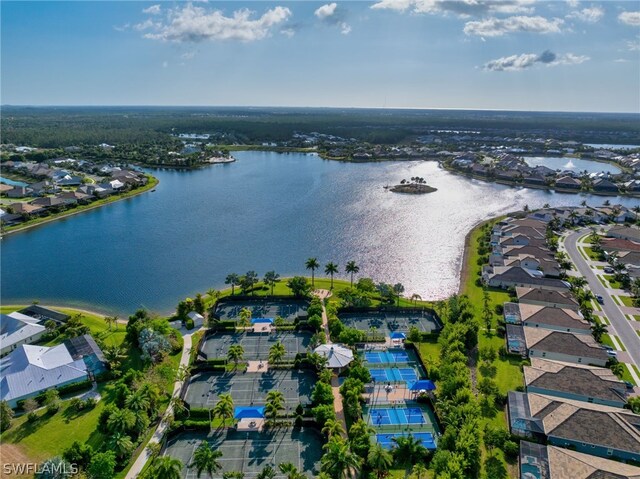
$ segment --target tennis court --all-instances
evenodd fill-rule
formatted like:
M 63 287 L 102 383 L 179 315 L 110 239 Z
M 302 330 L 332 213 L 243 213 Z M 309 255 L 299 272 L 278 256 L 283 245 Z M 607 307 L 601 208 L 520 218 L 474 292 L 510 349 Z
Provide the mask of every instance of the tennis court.
M 418 362 L 417 357 L 414 351 L 401 349 L 391 349 L 386 351 L 368 351 L 364 353 L 364 358 L 367 363 L 374 364 L 390 364 L 401 363 L 406 364 Z
M 436 443 L 433 434 L 428 432 L 418 432 L 409 434 L 401 433 L 390 433 L 376 434 L 376 441 L 386 449 L 392 449 L 396 444 L 393 438 L 410 435 L 421 442 L 422 446 L 428 449 L 436 449 Z
M 415 369 L 411 367 L 406 368 L 369 368 L 372 379 L 376 382 L 405 382 L 410 383 L 418 380 L 418 375 Z
M 311 342 L 311 335 L 307 333 L 295 332 L 276 331 L 271 333 L 256 333 L 252 332 L 232 333 L 217 332 L 206 337 L 201 345 L 200 354 L 207 359 L 226 359 L 229 349 L 233 345 L 241 345 L 244 350 L 243 358 L 246 360 L 267 360 L 270 348 L 278 342 L 282 343 L 286 350 L 285 359 L 293 359 L 299 353 L 307 353 Z
M 429 420 L 423 413 L 422 409 L 418 407 L 409 407 L 405 408 L 372 408 L 369 412 L 369 418 L 371 425 L 380 426 L 394 424 L 398 425 L 419 424 L 426 424 Z
M 252 318 L 258 318 L 263 317 L 274 318 L 278 315 L 288 322 L 293 322 L 298 317 L 306 317 L 309 302 L 302 300 L 274 301 L 255 299 L 250 300 L 224 301 L 217 304 L 214 314 L 214 317 L 224 321 L 239 319 L 240 311 L 244 308 L 251 310 Z
M 218 401 L 221 394 L 230 394 L 236 406 L 265 405 L 268 391 L 275 390 L 282 392 L 285 398 L 285 408 L 295 408 L 300 402 L 304 405 L 311 403 L 310 396 L 316 381 L 315 373 L 308 371 L 272 370 L 262 373 L 199 373 L 190 378 L 184 398 L 185 402 L 194 408 L 213 408 Z
M 346 326 L 369 332 L 372 328 L 386 336 L 390 336 L 392 332 L 397 331 L 407 333 L 411 327 L 416 327 L 423 332 L 430 332 L 438 330 L 442 327 L 436 317 L 429 312 L 425 311 L 417 311 L 413 312 L 383 312 L 353 313 L 343 314 L 338 317 Z
M 223 454 L 219 461 L 223 469 L 213 475 L 213 479 L 221 479 L 224 472 L 241 471 L 247 479 L 255 478 L 265 466 L 272 465 L 277 471 L 276 479 L 287 478 L 278 469 L 278 464 L 290 462 L 310 477 L 315 477 L 319 474 L 320 460 L 324 441 L 320 433 L 313 429 L 296 429 L 288 428 L 258 432 L 240 432 L 233 430 L 221 430 L 210 434 L 189 432 L 182 433 L 168 440 L 164 454 L 181 460 L 183 464 L 182 477 L 186 479 L 197 479 L 196 469 L 187 467 L 192 463 L 195 449 L 205 440 Z

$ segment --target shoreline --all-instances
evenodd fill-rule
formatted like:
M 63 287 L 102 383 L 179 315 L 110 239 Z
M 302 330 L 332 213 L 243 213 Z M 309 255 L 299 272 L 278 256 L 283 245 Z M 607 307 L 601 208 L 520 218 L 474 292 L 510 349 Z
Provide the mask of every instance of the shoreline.
M 38 305 L 44 307 L 52 309 L 63 309 L 72 310 L 86 314 L 94 316 L 102 317 L 111 316 L 103 312 L 81 308 L 65 304 L 38 303 Z M 31 304 L 3 304 L 1 308 L 11 308 L 16 310 L 26 308 Z M 119 322 L 121 322 L 123 318 L 119 318 Z
M 130 198 L 134 197 L 154 189 L 160 182 L 156 177 L 149 175 L 149 181 L 146 185 L 126 193 L 120 196 L 113 195 L 112 197 L 107 197 L 104 203 L 93 205 L 89 204 L 86 208 L 71 210 L 73 211 L 66 211 L 57 215 L 51 216 L 46 218 L 42 218 L 42 221 L 38 221 L 22 226 L 18 225 L 2 232 L 0 237 L 29 230 L 29 229 L 49 223 L 60 219 L 69 217 L 99 208 Z

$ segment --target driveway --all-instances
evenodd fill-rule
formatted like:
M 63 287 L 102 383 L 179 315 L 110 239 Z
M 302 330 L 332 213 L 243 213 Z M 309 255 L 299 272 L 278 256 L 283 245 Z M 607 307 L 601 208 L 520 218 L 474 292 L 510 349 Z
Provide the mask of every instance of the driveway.
M 564 246 L 568 255 L 576 268 L 578 273 L 584 277 L 588 282 L 590 290 L 596 295 L 602 295 L 605 304 L 599 305 L 610 322 L 609 331 L 617 336 L 624 345 L 627 352 L 624 356 L 628 356 L 629 362 L 634 364 L 640 368 L 640 338 L 621 309 L 615 302 L 611 296 L 610 292 L 613 291 L 603 285 L 582 255 L 578 250 L 577 242 L 579 238 L 590 232 L 588 228 L 568 234 L 564 242 Z

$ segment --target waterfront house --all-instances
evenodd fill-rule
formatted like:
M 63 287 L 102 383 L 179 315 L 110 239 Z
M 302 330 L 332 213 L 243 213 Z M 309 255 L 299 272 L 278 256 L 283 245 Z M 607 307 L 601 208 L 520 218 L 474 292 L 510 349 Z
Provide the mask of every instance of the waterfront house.
M 526 392 L 542 394 L 551 396 L 609 406 L 623 408 L 627 401 L 629 391 L 625 384 L 612 373 L 610 369 L 562 362 L 536 358 L 531 358 L 531 366 L 523 366 L 525 388 Z
M 533 288 L 538 288 L 561 291 L 565 291 L 569 290 L 570 286 L 567 282 L 559 279 L 551 278 L 546 278 L 541 271 L 528 270 L 518 266 L 510 267 L 499 267 L 484 266 L 482 277 L 485 283 L 491 287 L 506 289 L 518 287 Z
M 540 305 L 559 308 L 565 308 L 575 310 L 579 310 L 579 304 L 570 292 L 566 292 L 537 288 L 526 288 L 516 287 L 516 293 L 519 304 L 529 304 Z
M 66 202 L 64 199 L 55 197 L 42 197 L 31 201 L 31 205 L 47 208 L 59 206 L 66 204 Z
M 52 320 L 59 323 L 63 323 L 67 321 L 70 316 L 64 313 L 36 304 L 33 304 L 26 307 L 19 311 L 21 313 L 44 322 L 48 320 Z
M 14 187 L 6 191 L 5 195 L 9 198 L 21 198 L 29 196 L 31 196 L 32 192 L 30 188 L 23 186 L 14 186 Z
M 46 331 L 46 328 L 37 319 L 30 317 L 18 312 L 0 315 L 0 356 L 4 356 L 18 347 L 23 344 L 29 344 L 39 341 Z
M 640 479 L 640 467 L 555 446 L 534 443 L 526 441 L 520 441 L 520 479 L 632 479 Z
M 640 461 L 640 416 L 627 410 L 598 404 L 559 398 L 533 393 L 522 393 L 512 391 L 508 392 L 508 419 L 512 434 L 526 438 L 531 437 L 547 441 L 548 445 L 570 448 L 579 452 L 605 458 L 624 460 Z
M 564 332 L 524 326 L 524 335 L 529 357 L 533 358 L 537 357 L 579 364 L 586 364 L 600 366 L 605 366 L 609 358 L 608 352 L 588 334 L 577 334 L 569 332 Z
M 37 215 L 45 211 L 45 208 L 39 205 L 34 205 L 27 203 L 17 202 L 19 203 L 13 203 L 9 205 L 14 214 L 18 214 L 22 215 L 27 214 Z
M 617 185 L 611 181 L 605 178 L 599 178 L 593 182 L 593 188 L 594 192 L 606 194 L 619 194 L 619 189 Z
M 50 347 L 23 344 L 0 360 L 0 400 L 6 400 L 11 408 L 17 407 L 18 402 L 35 396 L 46 390 L 85 381 L 104 371 L 105 367 L 104 356 L 94 340 L 90 336 L 86 335 L 68 340 L 56 346 Z
M 555 187 L 559 189 L 572 190 L 576 191 L 580 190 L 582 185 L 581 180 L 572 177 L 567 175 L 557 179 L 555 183 Z
M 605 220 L 614 222 L 615 223 L 624 223 L 627 218 L 627 209 L 620 206 L 610 207 L 606 207 L 604 206 L 596 208 L 603 216 Z

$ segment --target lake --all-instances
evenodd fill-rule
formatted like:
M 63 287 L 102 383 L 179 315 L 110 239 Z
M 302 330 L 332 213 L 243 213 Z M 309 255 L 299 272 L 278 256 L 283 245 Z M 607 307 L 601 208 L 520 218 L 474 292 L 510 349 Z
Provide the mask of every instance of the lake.
M 622 150 L 628 150 L 640 148 L 640 145 L 615 144 L 585 144 L 585 146 L 588 146 L 597 149 L 608 149 L 615 150 L 619 149 Z
M 3 238 L 1 250 L 2 277 L 0 288 L 3 304 L 38 300 L 44 303 L 83 306 L 121 315 L 130 314 L 139 306 L 163 313 L 173 310 L 179 300 L 211 287 L 223 288 L 227 273 L 255 270 L 261 275 L 272 268 L 282 275 L 307 274 L 303 264 L 308 257 L 317 256 L 322 266 L 331 260 L 339 264 L 342 278 L 345 263 L 352 259 L 360 265 L 360 276 L 369 276 L 379 281 L 404 283 L 407 295 L 417 293 L 426 299 L 443 298 L 457 291 L 465 235 L 479 221 L 529 205 L 532 209 L 547 203 L 554 205 L 576 205 L 585 199 L 592 205 L 602 204 L 603 198 L 530 189 L 517 189 L 453 175 L 432 162 L 345 163 L 323 160 L 312 154 L 282 154 L 267 152 L 236 152 L 237 162 L 190 171 L 153 170 L 160 181 L 157 190 Z M 404 195 L 385 191 L 382 186 L 420 175 L 439 191 L 424 195 Z M 629 207 L 638 201 L 628 198 L 619 201 Z
M 607 172 L 613 174 L 618 174 L 622 170 L 613 164 L 573 158 L 561 157 L 522 157 L 528 165 L 533 167 L 541 165 L 556 170 L 566 170 L 576 172 L 582 172 L 586 171 L 589 173 Z

